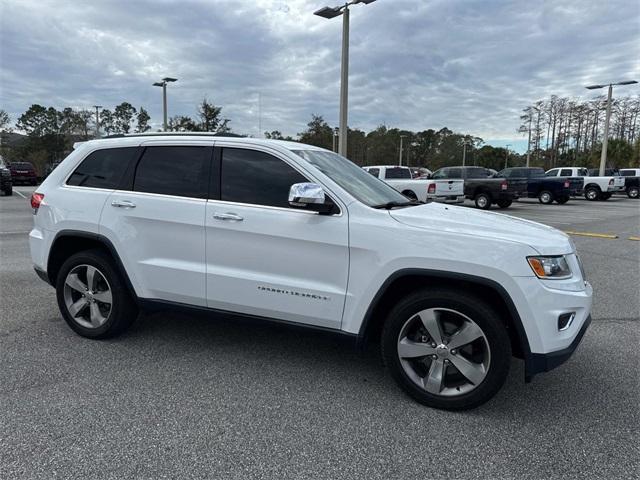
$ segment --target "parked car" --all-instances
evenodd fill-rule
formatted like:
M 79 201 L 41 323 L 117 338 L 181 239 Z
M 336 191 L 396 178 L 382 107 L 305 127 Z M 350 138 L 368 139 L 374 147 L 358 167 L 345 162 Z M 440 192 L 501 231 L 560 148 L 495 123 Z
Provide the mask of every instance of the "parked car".
M 619 174 L 624 177 L 625 181 L 625 192 L 629 198 L 636 199 L 640 197 L 640 168 L 629 168 L 625 169 L 620 169 Z
M 560 204 L 563 204 L 570 200 L 571 192 L 570 183 L 569 179 L 546 177 L 544 169 L 535 167 L 514 167 L 504 169 L 497 174 L 496 177 L 503 177 L 509 180 L 514 179 L 525 179 L 527 183 L 528 198 L 537 198 L 543 204 L 550 204 L 554 201 Z
M 359 343 L 378 339 L 387 367 L 399 386 L 418 401 L 436 408 L 467 410 L 493 397 L 507 379 L 512 353 L 524 358 L 525 379 L 554 368 L 568 359 L 580 342 L 591 320 L 592 288 L 585 278 L 574 245 L 566 234 L 547 226 L 511 217 L 438 204 L 417 204 L 332 151 L 295 142 L 185 135 L 137 135 L 83 142 L 56 168 L 31 197 L 34 225 L 29 235 L 31 255 L 37 275 L 55 287 L 58 305 L 65 321 L 78 334 L 91 339 L 112 337 L 126 331 L 141 310 L 176 309 L 188 312 L 228 313 L 239 322 L 245 316 L 339 333 Z
M 440 169 L 433 173 L 431 179 L 441 180 L 464 179 L 464 191 L 466 198 L 474 200 L 476 207 L 482 209 L 489 209 L 494 203 L 501 208 L 508 208 L 514 200 L 527 195 L 527 181 L 524 179 L 518 179 L 508 180 L 504 178 L 490 178 L 488 170 L 484 167 L 466 166 L 460 166 L 456 167 L 445 167 Z
M 572 176 L 573 170 L 569 169 L 552 169 L 546 172 L 545 171 L 545 176 L 550 177 L 565 179 L 570 182 L 570 195 L 573 197 L 579 196 L 583 196 L 584 192 L 584 176 L 588 175 L 587 169 L 580 169 L 579 172 L 580 176 Z
M 8 166 L 10 170 L 12 178 L 13 185 L 22 184 L 31 185 L 36 186 L 38 180 L 36 171 L 33 165 L 29 162 L 9 162 Z
M 464 203 L 464 182 L 461 180 L 442 180 L 420 179 L 413 179 L 411 171 L 408 167 L 388 165 L 386 166 L 371 166 L 363 167 L 365 171 L 382 180 L 410 199 L 425 202 L 429 202 L 434 201 L 448 203 Z
M 3 158 L 0 155 L 0 189 L 5 195 L 10 196 L 13 194 L 12 183 L 12 179 L 10 170 L 4 162 Z
M 583 177 L 583 183 L 584 197 L 588 200 L 592 201 L 599 200 L 607 200 L 615 193 L 625 191 L 625 181 L 623 177 L 617 176 L 606 176 L 602 177 L 596 176 L 588 176 L 589 172 L 586 168 L 580 167 L 563 167 L 550 170 L 546 172 L 546 176 L 564 178 L 575 177 Z

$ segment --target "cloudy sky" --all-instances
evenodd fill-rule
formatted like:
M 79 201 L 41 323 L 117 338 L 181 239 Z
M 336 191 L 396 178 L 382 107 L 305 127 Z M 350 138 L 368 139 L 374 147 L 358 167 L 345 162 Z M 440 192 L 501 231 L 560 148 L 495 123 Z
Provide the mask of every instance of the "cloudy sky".
M 333 126 L 338 120 L 341 19 L 326 20 L 311 14 L 327 0 L 222 0 L 192 1 L 94 0 L 90 1 L 0 0 L 0 106 L 15 119 L 34 102 L 58 108 L 67 106 L 88 108 L 97 103 L 109 108 L 123 101 L 147 108 L 156 127 L 161 123 L 161 90 L 150 85 L 166 75 L 180 79 L 169 87 L 169 114 L 195 115 L 195 105 L 205 96 L 223 109 L 235 132 L 258 136 L 261 130 L 279 130 L 292 136 L 303 130 L 312 113 L 321 114 Z M 474 134 L 496 145 L 516 142 L 521 151 L 527 143 L 517 133 L 519 110 L 531 102 L 554 94 L 582 99 L 595 96 L 584 85 L 640 77 L 640 1 L 632 0 L 493 1 L 489 0 L 379 0 L 372 4 L 351 7 L 350 126 L 369 130 L 381 124 L 414 130 L 447 126 L 452 130 Z M 624 93 L 637 94 L 640 88 L 624 87 Z

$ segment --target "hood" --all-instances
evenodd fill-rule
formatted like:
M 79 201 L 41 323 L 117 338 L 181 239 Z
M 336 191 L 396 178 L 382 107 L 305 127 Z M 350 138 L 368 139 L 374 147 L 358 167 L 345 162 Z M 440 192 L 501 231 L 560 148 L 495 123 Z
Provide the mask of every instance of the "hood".
M 528 245 L 542 255 L 556 255 L 574 253 L 573 245 L 568 235 L 554 228 L 531 221 L 497 213 L 481 211 L 466 207 L 444 205 L 439 203 L 432 203 L 424 205 L 394 210 L 389 211 L 392 218 L 401 223 L 415 227 L 436 231 L 456 233 L 475 237 L 479 236 L 518 243 Z

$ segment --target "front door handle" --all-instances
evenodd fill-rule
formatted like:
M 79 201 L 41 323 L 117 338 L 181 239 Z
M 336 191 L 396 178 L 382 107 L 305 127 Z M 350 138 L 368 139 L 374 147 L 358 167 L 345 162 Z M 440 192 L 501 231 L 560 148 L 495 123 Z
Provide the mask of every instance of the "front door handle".
M 222 213 L 214 212 L 213 214 L 213 218 L 218 220 L 229 221 L 243 221 L 243 217 L 240 216 L 233 213 Z
M 135 208 L 136 206 L 133 202 L 126 200 L 116 200 L 111 203 L 112 206 L 122 208 Z

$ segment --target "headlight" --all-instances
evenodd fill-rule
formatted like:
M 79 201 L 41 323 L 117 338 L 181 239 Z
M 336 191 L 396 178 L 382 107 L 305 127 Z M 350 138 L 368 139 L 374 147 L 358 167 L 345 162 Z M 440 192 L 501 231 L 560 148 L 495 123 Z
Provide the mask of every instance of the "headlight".
M 547 279 L 563 279 L 570 278 L 572 275 L 569 265 L 564 256 L 555 256 L 551 257 L 547 256 L 541 256 L 539 257 L 527 257 L 527 261 L 538 278 Z

